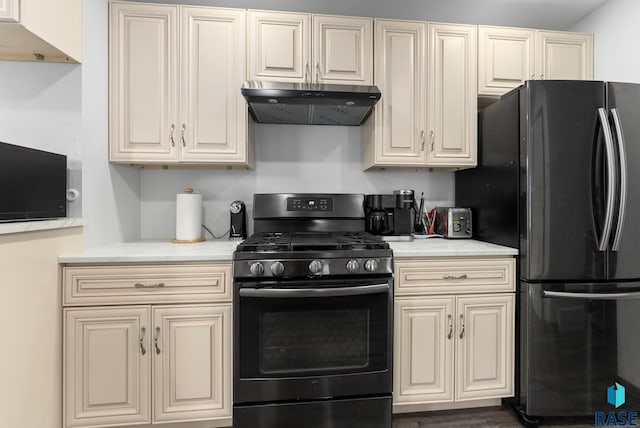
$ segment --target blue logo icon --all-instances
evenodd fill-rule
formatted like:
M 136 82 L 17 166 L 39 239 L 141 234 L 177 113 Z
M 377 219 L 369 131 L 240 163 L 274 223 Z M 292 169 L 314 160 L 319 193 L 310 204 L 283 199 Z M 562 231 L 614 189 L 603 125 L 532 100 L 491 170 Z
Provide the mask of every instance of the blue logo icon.
M 616 408 L 617 408 L 625 404 L 625 387 L 616 382 L 613 386 L 608 387 L 607 392 L 607 402 Z

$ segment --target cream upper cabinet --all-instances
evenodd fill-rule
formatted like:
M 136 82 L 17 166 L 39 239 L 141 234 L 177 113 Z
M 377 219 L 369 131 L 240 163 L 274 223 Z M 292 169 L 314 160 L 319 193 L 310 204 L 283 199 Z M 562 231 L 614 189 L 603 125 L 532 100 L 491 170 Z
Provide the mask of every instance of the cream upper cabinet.
M 593 78 L 593 35 L 590 34 L 505 27 L 479 26 L 478 61 L 478 95 L 499 96 L 520 85 L 526 80 L 543 79 L 552 80 L 589 80 Z
M 553 80 L 593 80 L 593 35 L 589 34 L 552 31 L 537 31 L 538 63 L 537 72 L 540 79 Z
M 411 258 L 396 259 L 394 269 L 395 288 L 394 309 L 394 381 L 393 398 L 394 412 L 433 410 L 444 404 L 451 408 L 465 401 L 495 399 L 512 396 L 514 392 L 514 322 L 515 260 L 511 258 Z
M 248 42 L 249 80 L 261 80 L 299 82 L 306 82 L 310 77 L 310 60 L 311 49 L 310 40 L 310 15 L 285 12 L 276 12 L 249 10 L 247 14 L 248 22 Z
M 62 62 L 80 63 L 82 55 L 82 0 L 60 0 L 52 1 L 30 0 L 0 0 L 0 60 L 37 61 Z
M 308 83 L 360 84 L 365 85 L 371 84 L 373 67 L 372 18 L 301 14 L 296 13 L 249 10 L 248 15 L 249 76 L 249 80 L 263 80 Z
M 169 164 L 182 163 L 234 165 L 252 165 L 252 154 L 249 147 L 249 129 L 246 104 L 240 93 L 240 87 L 245 77 L 245 14 L 244 10 L 117 2 L 111 2 L 110 36 L 110 161 L 133 164 Z
M 479 26 L 478 33 L 479 38 L 478 53 L 478 93 L 482 95 L 501 95 L 518 86 L 525 80 L 534 79 L 536 74 L 535 45 L 535 30 L 515 28 Z
M 363 125 L 364 129 L 363 165 L 365 169 L 374 166 L 425 166 L 427 159 L 425 149 L 426 111 L 426 23 L 421 22 L 375 19 L 375 85 L 381 90 L 382 98 L 374 108 L 372 115 Z
M 474 167 L 477 163 L 477 26 L 468 25 L 429 23 L 428 36 L 429 43 L 428 50 L 428 83 L 427 90 L 429 101 L 427 116 L 428 124 L 428 135 L 427 166 L 460 169 Z
M 0 22 L 19 22 L 19 0 L 0 0 Z
M 110 160 L 118 162 L 153 161 L 177 161 L 178 121 L 178 56 L 177 47 L 178 15 L 179 7 L 168 5 L 144 5 L 133 3 L 121 3 L 111 2 L 110 37 Z

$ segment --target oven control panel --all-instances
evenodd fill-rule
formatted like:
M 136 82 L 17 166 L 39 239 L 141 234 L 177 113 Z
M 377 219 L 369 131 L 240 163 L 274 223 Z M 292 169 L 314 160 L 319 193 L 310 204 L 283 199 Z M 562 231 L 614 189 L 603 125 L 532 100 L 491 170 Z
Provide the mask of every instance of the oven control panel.
M 308 212 L 312 211 L 315 212 L 333 212 L 334 203 L 333 198 L 322 198 L 304 197 L 300 198 L 296 197 L 287 198 L 287 211 Z

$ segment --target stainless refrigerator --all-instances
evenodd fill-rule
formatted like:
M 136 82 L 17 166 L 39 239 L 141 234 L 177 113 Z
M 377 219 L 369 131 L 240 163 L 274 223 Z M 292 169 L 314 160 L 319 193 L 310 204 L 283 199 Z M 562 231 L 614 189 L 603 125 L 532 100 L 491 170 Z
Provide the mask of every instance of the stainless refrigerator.
M 640 407 L 640 85 L 591 81 L 528 81 L 479 113 L 478 168 L 456 172 L 455 183 L 456 205 L 473 209 L 475 238 L 519 248 L 517 323 L 516 335 L 518 407 L 525 417 L 592 415 L 596 412 L 638 411 Z M 613 385 L 619 401 L 613 405 L 608 392 Z M 624 404 L 620 405 L 620 386 L 624 387 Z

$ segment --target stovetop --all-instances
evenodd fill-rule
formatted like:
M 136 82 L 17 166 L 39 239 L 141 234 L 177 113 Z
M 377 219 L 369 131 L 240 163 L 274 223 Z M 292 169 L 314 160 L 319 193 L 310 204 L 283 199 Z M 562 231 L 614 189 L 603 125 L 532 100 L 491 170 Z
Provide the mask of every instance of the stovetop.
M 324 233 L 308 232 L 262 232 L 253 235 L 239 245 L 235 251 L 242 252 L 279 252 L 283 251 L 290 252 L 321 251 L 354 251 L 367 250 L 388 249 L 389 245 L 378 237 L 366 232 L 328 232 Z
M 387 242 L 376 236 L 365 232 L 261 232 L 253 235 L 239 245 L 234 253 L 234 278 L 289 278 L 326 277 L 340 275 L 391 275 L 393 271 L 393 254 Z

